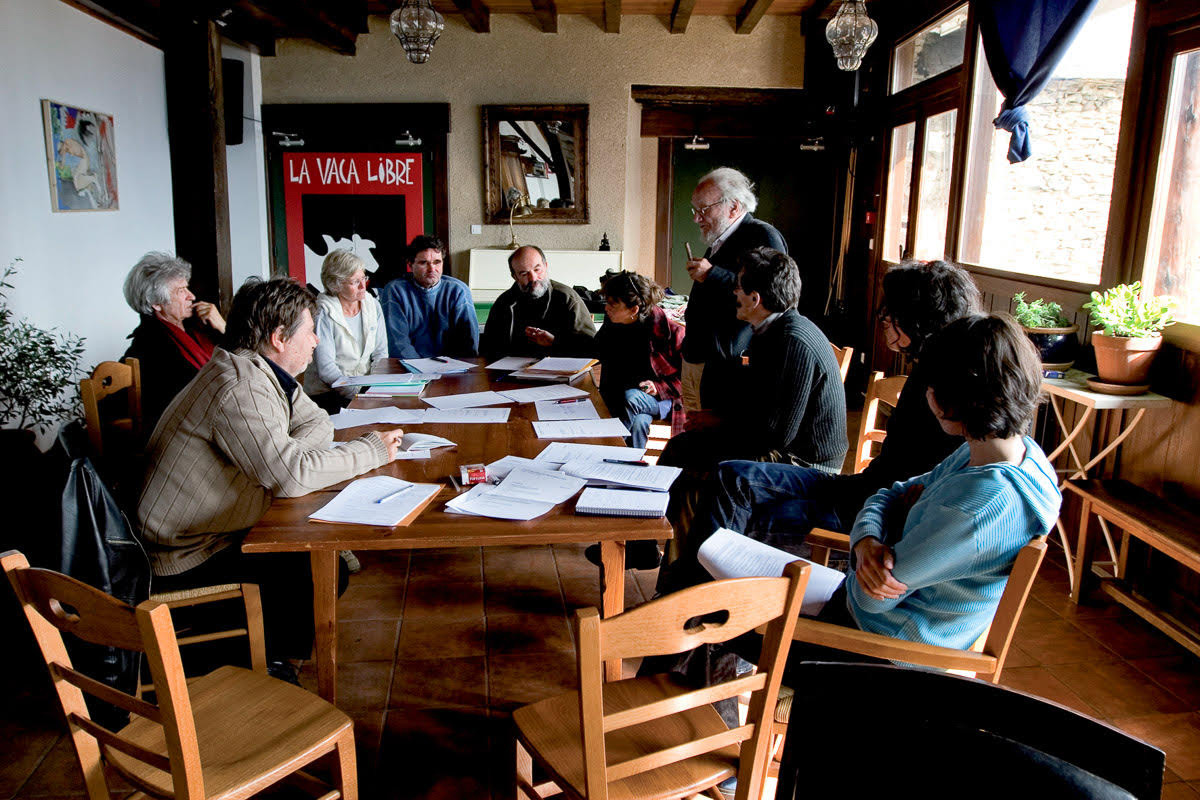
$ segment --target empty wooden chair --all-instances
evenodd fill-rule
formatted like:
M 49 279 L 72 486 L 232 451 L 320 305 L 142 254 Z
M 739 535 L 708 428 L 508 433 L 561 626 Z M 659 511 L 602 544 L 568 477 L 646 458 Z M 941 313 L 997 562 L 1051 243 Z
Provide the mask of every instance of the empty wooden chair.
M 774 708 L 791 632 L 797 618 L 810 567 L 800 561 L 788 565 L 783 578 L 740 579 L 712 582 L 669 595 L 604 621 L 593 607 L 576 612 L 579 690 L 520 708 L 512 716 L 517 728 L 517 798 L 527 800 L 561 791 L 571 797 L 595 799 L 683 797 L 710 789 L 735 774 L 738 778 L 737 799 L 760 797 L 771 736 L 769 710 Z M 695 691 L 682 684 L 677 676 L 661 675 L 603 683 L 604 660 L 679 653 L 705 644 L 725 641 L 765 624 L 767 628 L 758 672 Z M 746 723 L 730 730 L 710 703 L 753 691 Z M 531 764 L 536 763 L 550 775 L 551 783 L 534 786 Z M 711 620 L 685 627 L 692 618 Z
M 854 350 L 852 347 L 848 347 L 842 348 L 831 343 L 835 359 L 838 363 L 841 380 L 843 384 L 845 383 L 851 363 Z
M 139 790 L 156 797 L 194 800 L 247 798 L 284 779 L 318 791 L 322 800 L 357 800 L 352 720 L 332 705 L 298 687 L 274 679 L 261 672 L 227 666 L 190 681 L 185 680 L 169 607 L 151 599 L 133 608 L 81 582 L 49 570 L 30 568 L 23 554 L 9 550 L 0 559 L 38 643 L 54 683 L 82 771 L 89 800 L 107 800 L 110 796 L 104 769 L 106 763 Z M 115 646 L 144 654 L 156 687 L 154 703 L 128 695 L 73 669 L 62 638 L 63 630 L 87 642 Z M 134 720 L 114 733 L 91 720 L 84 701 L 84 693 L 130 712 Z M 331 789 L 299 770 L 327 755 L 332 757 L 335 786 Z M 262 633 L 260 616 L 250 622 Z
M 98 466 L 115 458 L 121 461 L 132 459 L 141 451 L 144 441 L 141 396 L 142 392 L 140 366 L 137 359 L 130 358 L 123 362 L 105 361 L 98 364 L 91 376 L 80 381 L 80 391 L 89 444 L 89 453 Z

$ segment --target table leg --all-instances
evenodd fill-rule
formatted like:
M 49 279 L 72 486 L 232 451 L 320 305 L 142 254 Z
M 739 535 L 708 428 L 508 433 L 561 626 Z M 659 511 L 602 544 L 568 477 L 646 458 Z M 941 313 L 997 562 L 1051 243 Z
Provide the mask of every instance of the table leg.
M 337 601 L 338 553 L 333 550 L 315 550 L 310 553 L 313 577 L 313 602 L 316 648 L 316 660 L 318 683 L 318 694 L 330 703 L 336 704 L 337 636 Z
M 1093 540 L 1089 533 L 1089 524 L 1092 507 L 1092 501 L 1085 498 L 1081 504 L 1079 529 L 1077 543 L 1077 553 L 1074 563 L 1074 571 L 1071 577 L 1071 588 L 1070 599 L 1075 605 L 1081 602 L 1085 588 L 1085 582 L 1090 573 L 1093 554 Z
M 625 585 L 625 555 L 626 543 L 622 541 L 600 541 L 602 567 L 601 571 L 602 589 L 601 612 L 602 618 L 608 618 L 624 611 Z M 620 659 L 605 661 L 605 677 L 607 681 L 616 681 L 622 678 L 622 665 Z

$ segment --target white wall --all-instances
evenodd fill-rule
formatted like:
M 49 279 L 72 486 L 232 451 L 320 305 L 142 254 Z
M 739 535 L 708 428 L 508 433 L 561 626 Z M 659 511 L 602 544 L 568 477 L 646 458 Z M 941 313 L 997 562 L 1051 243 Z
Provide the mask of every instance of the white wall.
M 19 256 L 23 260 L 8 298 L 18 317 L 25 316 L 43 328 L 55 326 L 86 337 L 86 366 L 121 356 L 138 317 L 123 301 L 121 286 L 127 271 L 147 249 L 173 249 L 174 235 L 162 52 L 61 2 L 42 0 L 1 0 L 0 5 L 0 107 L 6 111 L 0 130 L 0 266 Z M 114 115 L 119 211 L 52 213 L 40 101 L 43 97 Z
M 226 151 L 227 163 L 233 286 L 235 290 L 250 276 L 269 277 L 269 229 L 266 200 L 265 163 L 261 117 L 262 89 L 260 56 L 226 41 L 222 41 L 222 57 L 244 61 L 243 96 L 243 109 L 225 108 L 225 114 L 242 116 L 243 143 L 239 145 L 229 146 Z

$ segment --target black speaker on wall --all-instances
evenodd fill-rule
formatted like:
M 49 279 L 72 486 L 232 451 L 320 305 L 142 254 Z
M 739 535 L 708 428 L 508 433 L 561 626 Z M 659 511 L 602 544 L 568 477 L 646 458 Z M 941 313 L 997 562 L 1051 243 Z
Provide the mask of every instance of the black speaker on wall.
M 224 89 L 224 112 L 226 145 L 240 145 L 243 141 L 243 97 L 244 63 L 239 60 L 222 58 L 222 77 Z

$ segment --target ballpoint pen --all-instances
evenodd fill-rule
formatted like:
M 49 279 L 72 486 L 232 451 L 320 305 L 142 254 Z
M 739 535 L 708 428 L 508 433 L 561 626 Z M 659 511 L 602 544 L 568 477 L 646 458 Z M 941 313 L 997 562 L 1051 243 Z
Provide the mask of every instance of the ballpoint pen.
M 569 398 L 567 399 L 562 399 L 554 401 L 555 404 L 568 404 L 582 402 L 589 398 Z
M 627 460 L 606 458 L 602 460 L 605 463 L 634 466 L 638 466 L 647 467 L 651 465 L 647 462 L 638 460 Z
M 375 502 L 379 504 L 389 501 L 395 498 L 411 489 L 413 485 L 410 485 L 397 490 L 381 498 Z
M 443 363 L 450 363 L 450 358 L 438 356 L 433 358 L 433 360 Z

